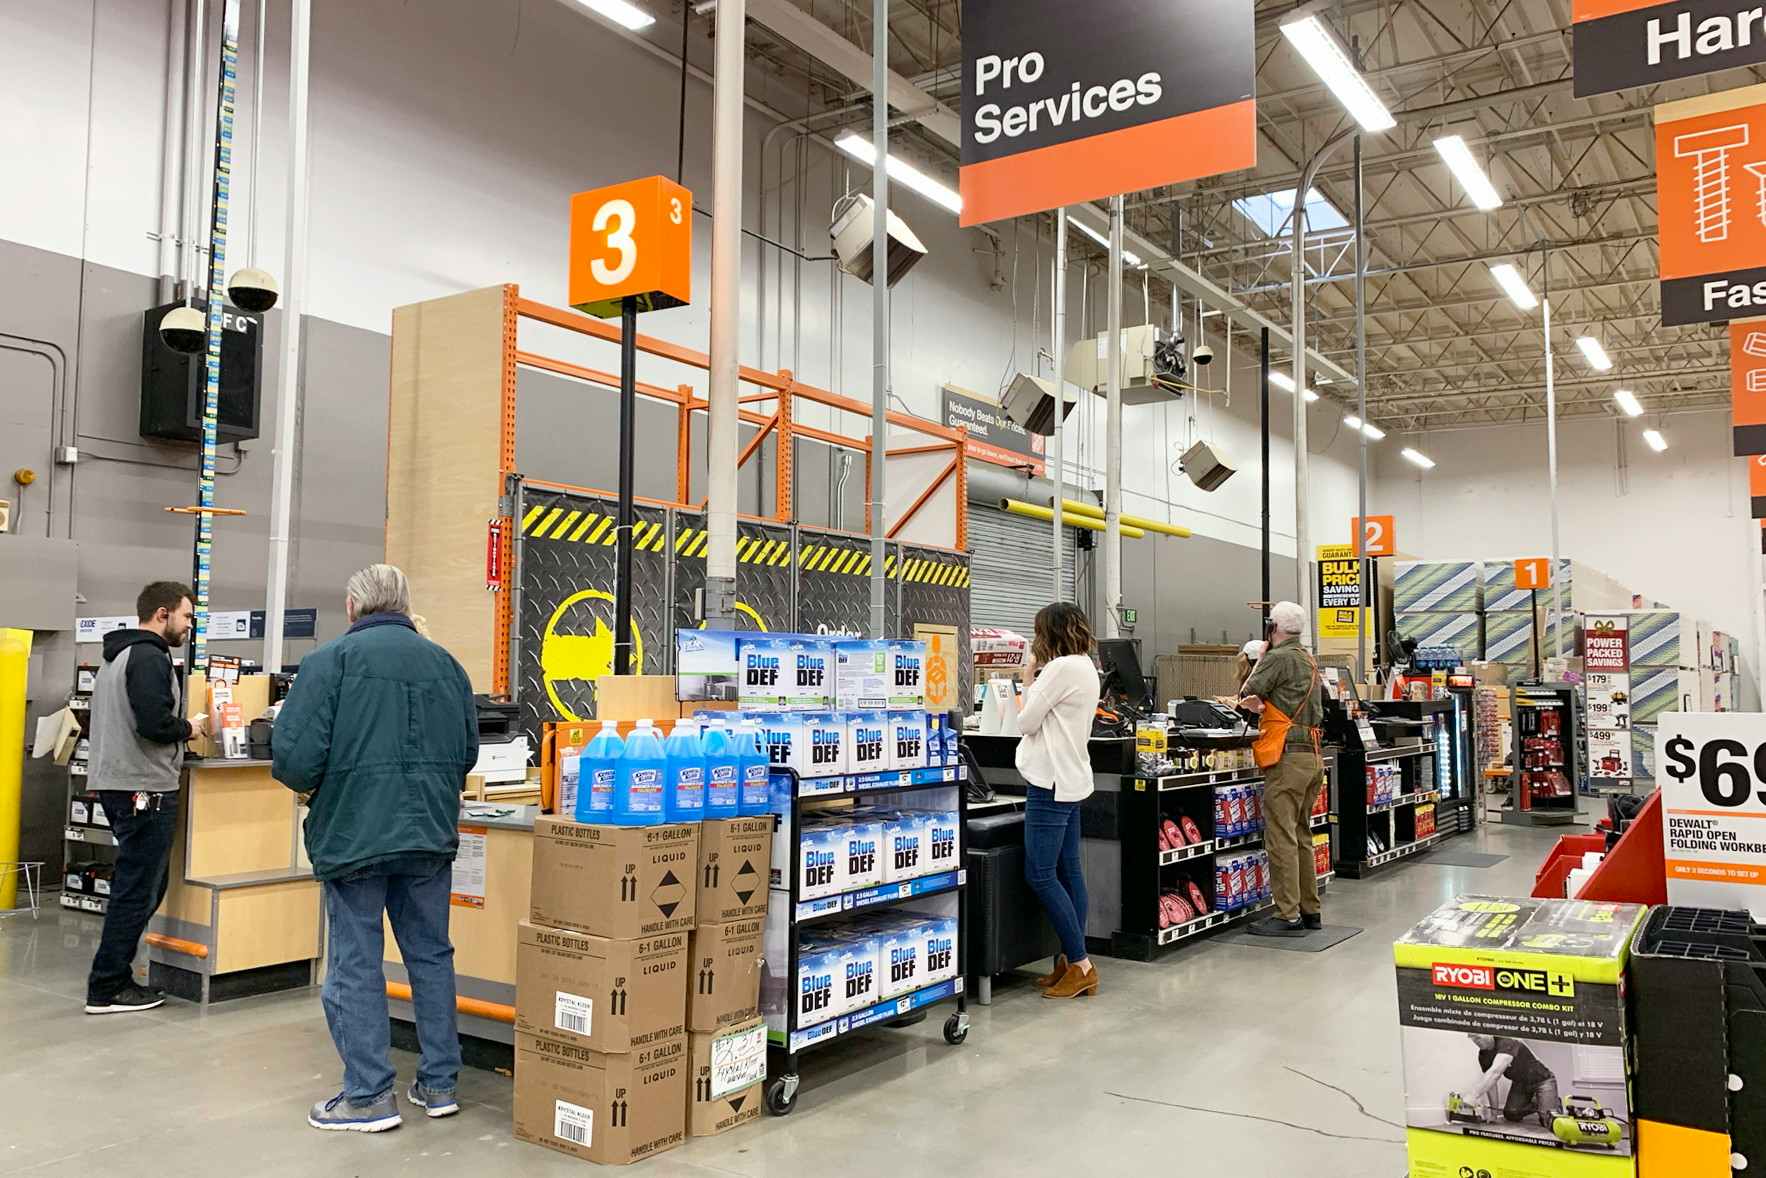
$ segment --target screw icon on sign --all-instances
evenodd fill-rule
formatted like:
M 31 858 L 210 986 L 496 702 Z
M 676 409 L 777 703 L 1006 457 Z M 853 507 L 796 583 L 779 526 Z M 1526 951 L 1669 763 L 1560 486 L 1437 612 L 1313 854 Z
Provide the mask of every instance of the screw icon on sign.
M 1766 162 L 1756 162 L 1743 165 L 1745 171 L 1755 178 L 1756 184 L 1756 214 L 1762 225 L 1766 227 Z
M 1675 137 L 1673 147 L 1676 158 L 1693 158 L 1693 183 L 1695 231 L 1700 242 L 1709 243 L 1727 240 L 1731 223 L 1728 156 L 1731 149 L 1748 146 L 1750 139 L 1749 128 L 1744 124 L 1686 133 Z

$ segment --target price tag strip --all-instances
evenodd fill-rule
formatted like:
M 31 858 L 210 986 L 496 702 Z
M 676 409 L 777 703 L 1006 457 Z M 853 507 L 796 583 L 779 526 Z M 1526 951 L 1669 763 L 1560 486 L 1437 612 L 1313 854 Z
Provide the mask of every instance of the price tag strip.
M 1668 897 L 1672 904 L 1750 911 L 1755 919 L 1766 920 L 1766 716 L 1756 713 L 1664 713 L 1656 733 L 1656 756 L 1664 809 L 1664 849 Z

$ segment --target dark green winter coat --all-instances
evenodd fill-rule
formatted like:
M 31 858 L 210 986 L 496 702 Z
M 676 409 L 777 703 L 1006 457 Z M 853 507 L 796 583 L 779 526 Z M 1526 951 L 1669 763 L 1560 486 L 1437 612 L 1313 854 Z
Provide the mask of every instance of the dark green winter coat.
M 453 858 L 457 851 L 460 796 L 478 753 L 476 714 L 470 680 L 448 651 L 420 636 L 404 614 L 374 614 L 358 620 L 344 636 L 307 654 L 273 728 L 273 777 L 293 790 L 312 795 L 304 834 L 307 850 L 319 880 L 336 879 L 369 869 Z

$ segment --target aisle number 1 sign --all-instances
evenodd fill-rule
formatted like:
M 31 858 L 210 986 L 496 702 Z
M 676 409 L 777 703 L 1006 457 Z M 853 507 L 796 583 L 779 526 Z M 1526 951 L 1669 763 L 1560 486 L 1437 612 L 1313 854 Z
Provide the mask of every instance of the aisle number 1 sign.
M 636 298 L 639 311 L 660 310 L 690 303 L 692 195 L 687 189 L 659 175 L 576 194 L 571 198 L 567 302 L 577 310 L 601 318 L 618 318 L 625 298 Z
M 1542 557 L 1517 559 L 1514 563 L 1515 586 L 1518 590 L 1542 590 L 1552 587 L 1552 571 L 1550 559 Z

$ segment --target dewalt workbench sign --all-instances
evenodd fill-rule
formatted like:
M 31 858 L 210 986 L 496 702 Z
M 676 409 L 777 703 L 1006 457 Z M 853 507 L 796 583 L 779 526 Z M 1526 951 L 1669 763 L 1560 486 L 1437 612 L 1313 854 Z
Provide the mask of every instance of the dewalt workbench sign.
M 1319 545 L 1317 549 L 1316 634 L 1318 638 L 1355 638 L 1357 634 L 1357 611 L 1362 602 L 1361 561 L 1350 544 Z M 1374 630 L 1370 609 L 1364 631 L 1372 638 Z

